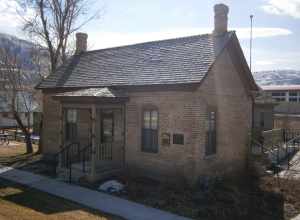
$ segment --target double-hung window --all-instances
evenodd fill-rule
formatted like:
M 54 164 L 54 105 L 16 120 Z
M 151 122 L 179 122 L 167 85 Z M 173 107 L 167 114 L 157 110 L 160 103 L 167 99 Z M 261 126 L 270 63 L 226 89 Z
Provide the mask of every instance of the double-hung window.
M 152 109 L 145 109 L 143 112 L 143 117 L 142 136 L 142 151 L 147 152 L 157 153 L 158 151 L 158 113 L 157 109 Z
M 216 130 L 216 111 L 209 111 L 207 117 L 207 123 L 206 140 L 205 151 L 205 155 L 208 156 L 216 154 L 217 149 Z

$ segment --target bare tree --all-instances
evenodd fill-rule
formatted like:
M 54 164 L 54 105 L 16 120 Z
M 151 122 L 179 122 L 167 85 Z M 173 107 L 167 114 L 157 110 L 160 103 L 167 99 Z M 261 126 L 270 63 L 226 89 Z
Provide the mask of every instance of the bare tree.
M 90 21 L 99 17 L 100 13 L 100 10 L 91 9 L 93 2 L 90 0 L 17 0 L 25 11 L 30 10 L 34 12 L 34 15 L 29 18 L 23 17 L 24 23 L 24 30 L 28 33 L 42 42 L 42 44 L 46 45 L 49 53 L 51 66 L 50 71 L 54 72 L 60 63 L 62 63 L 66 61 L 68 54 L 68 46 L 70 38 L 74 33 Z
M 31 117 L 32 113 L 38 106 L 41 102 L 41 97 L 38 91 L 34 90 L 34 85 L 36 81 L 40 81 L 42 74 L 38 74 L 40 70 L 39 66 L 29 70 L 24 67 L 24 59 L 20 53 L 15 48 L 8 46 L 0 48 L 0 79 L 4 82 L 0 86 L 0 91 L 2 91 L 1 102 L 5 102 L 9 110 L 12 114 L 18 126 L 22 131 L 25 137 L 26 147 L 26 152 L 32 154 L 33 150 L 31 138 L 32 131 L 30 127 L 32 119 Z M 25 118 L 20 115 L 25 113 L 26 117 Z M 37 48 L 33 48 L 34 51 Z M 31 59 L 28 56 L 27 59 Z
M 48 75 L 49 75 L 49 54 L 45 52 L 45 48 L 41 47 L 37 45 L 33 45 L 35 46 L 31 49 L 30 54 L 31 61 L 34 67 L 34 70 L 30 73 L 34 74 L 35 78 L 32 82 L 32 89 L 34 88 L 33 85 L 35 85 Z M 39 135 L 40 139 L 37 153 L 41 153 L 43 148 L 43 119 L 43 115 L 41 111 L 40 114 L 40 118 L 38 127 Z M 32 93 L 35 101 L 35 104 L 39 110 L 41 110 L 43 101 L 41 91 L 33 89 Z

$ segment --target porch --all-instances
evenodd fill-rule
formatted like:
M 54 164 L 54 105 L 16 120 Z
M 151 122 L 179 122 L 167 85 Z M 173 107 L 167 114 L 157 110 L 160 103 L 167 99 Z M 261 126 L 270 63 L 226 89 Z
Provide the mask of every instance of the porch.
M 57 94 L 54 98 L 59 100 L 61 104 L 60 114 L 60 135 L 59 140 L 60 150 L 57 154 L 58 160 L 57 172 L 63 179 L 71 181 L 76 181 L 83 178 L 91 182 L 114 175 L 120 174 L 124 166 L 125 122 L 125 103 L 127 98 L 124 94 L 120 94 L 108 88 L 101 88 L 99 89 L 88 89 L 72 92 L 68 92 Z

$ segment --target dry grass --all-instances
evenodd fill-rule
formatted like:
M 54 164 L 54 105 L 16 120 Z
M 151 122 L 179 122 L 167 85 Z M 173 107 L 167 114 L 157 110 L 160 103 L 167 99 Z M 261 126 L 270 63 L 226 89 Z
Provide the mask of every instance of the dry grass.
M 81 206 L 66 200 L 32 189 L 0 179 L 0 220 L 22 220 L 38 220 L 42 219 L 51 220 L 58 220 L 62 219 L 75 220 L 85 220 L 89 219 L 94 220 L 121 220 L 121 218 L 101 213 Z M 37 146 L 34 144 L 34 153 L 30 154 L 26 154 L 26 147 L 24 143 L 11 141 L 9 145 L 5 144 L 0 144 L 0 164 L 8 166 L 18 167 L 23 169 L 31 163 L 38 162 L 41 156 L 36 154 Z
M 169 184 L 162 184 L 151 182 L 148 180 L 124 178 L 120 180 L 126 185 L 126 193 L 120 195 L 121 197 L 141 203 L 150 206 L 182 215 L 194 219 L 220 220 L 235 219 L 254 220 L 252 219 L 267 220 L 280 220 L 289 219 L 299 214 L 300 206 L 300 182 L 287 184 L 287 182 L 282 182 L 280 187 L 278 188 L 275 177 L 263 178 L 258 180 L 246 175 L 245 177 L 239 180 L 225 179 L 210 186 L 207 190 L 203 191 L 199 185 L 195 188 L 185 188 L 182 186 L 176 186 Z
M 105 214 L 92 210 L 83 207 L 74 203 L 58 198 L 42 192 L 17 185 L 0 179 L 0 220 L 4 219 L 13 220 L 17 219 L 28 220 L 38 220 L 42 219 L 51 220 L 58 220 L 62 219 L 75 220 L 88 220 L 121 220 L 121 218 Z
M 8 145 L 5 143 L 0 143 L 0 164 L 9 166 L 13 166 L 18 167 L 35 159 L 37 155 L 35 155 L 36 152 L 38 148 L 37 145 L 33 145 L 34 152 L 31 154 L 26 154 L 26 147 L 25 143 L 21 142 L 11 141 Z
M 296 216 L 300 214 L 300 180 L 298 179 L 288 179 L 269 177 L 271 176 L 267 177 L 261 178 L 260 183 L 260 188 L 266 192 L 272 193 L 276 193 L 283 196 L 283 207 L 285 219 L 289 219 Z

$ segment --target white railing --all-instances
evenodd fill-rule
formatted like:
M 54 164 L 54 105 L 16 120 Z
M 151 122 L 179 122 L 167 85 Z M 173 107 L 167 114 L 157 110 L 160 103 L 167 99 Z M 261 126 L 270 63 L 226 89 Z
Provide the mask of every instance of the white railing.
M 99 160 L 112 160 L 112 143 L 101 143 L 100 145 L 99 143 L 96 149 L 96 159 Z

